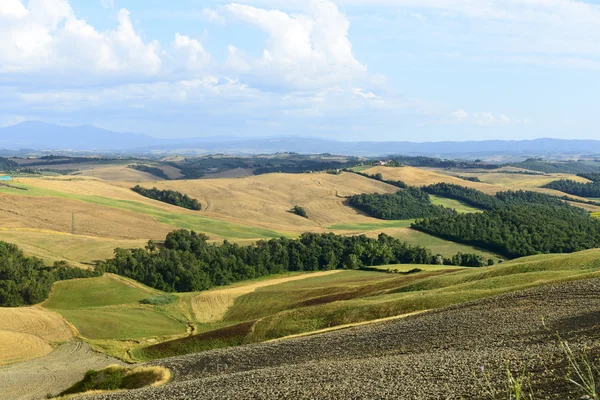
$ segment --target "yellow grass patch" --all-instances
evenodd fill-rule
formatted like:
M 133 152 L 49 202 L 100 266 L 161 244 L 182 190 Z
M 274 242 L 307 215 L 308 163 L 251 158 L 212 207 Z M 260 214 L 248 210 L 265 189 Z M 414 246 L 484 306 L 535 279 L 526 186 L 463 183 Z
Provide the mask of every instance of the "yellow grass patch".
M 71 329 L 68 325 L 58 314 L 37 306 L 30 307 L 8 308 L 0 308 L 0 330 L 24 333 L 35 335 L 45 340 L 52 342 L 60 342 L 65 341 L 73 337 L 73 333 Z
M 398 188 L 350 173 L 335 175 L 322 173 L 312 174 L 270 174 L 237 179 L 209 179 L 182 181 L 165 181 L 143 184 L 144 187 L 156 186 L 161 189 L 170 189 L 179 191 L 199 200 L 203 206 L 203 214 L 210 217 L 233 220 L 278 231 L 304 232 L 309 231 L 322 231 L 324 226 L 352 222 L 377 222 L 378 220 L 366 216 L 350 207 L 344 205 L 345 198 L 351 195 L 363 193 L 396 193 Z M 288 212 L 295 204 L 306 208 L 309 220 Z
M 52 197 L 36 197 L 24 196 L 25 192 L 14 195 L 10 194 L 0 194 L 0 218 L 3 228 L 24 228 L 71 233 L 72 229 L 72 214 L 75 213 L 75 232 L 79 235 L 124 239 L 137 239 L 164 238 L 172 229 L 165 225 L 158 223 L 153 217 L 129 211 L 69 199 Z
M 39 307 L 24 307 L 20 308 L 0 308 L 0 364 L 5 364 L 40 357 L 51 352 L 52 348 L 49 344 L 65 341 L 73 337 L 73 332 L 67 323 L 57 314 Z
M 218 289 L 204 292 L 194 297 L 190 300 L 191 307 L 195 318 L 199 323 L 207 323 L 220 321 L 234 302 L 236 298 L 255 291 L 260 288 L 284 283 L 334 274 L 341 271 L 326 271 L 282 278 L 271 279 L 225 289 Z
M 52 352 L 52 348 L 48 343 L 37 336 L 31 335 L 30 334 L 7 331 L 0 330 L 0 365 L 12 363 L 40 357 Z
M 110 165 L 106 166 L 101 166 L 83 170 L 76 175 L 96 178 L 109 181 L 124 181 L 137 182 L 162 179 L 151 174 L 130 168 L 126 165 Z
M 86 268 L 95 261 L 107 259 L 113 256 L 115 248 L 140 248 L 145 246 L 147 242 L 145 239 L 132 240 L 105 238 L 91 236 L 73 235 L 67 233 L 48 230 L 39 230 L 27 228 L 0 228 L 0 240 L 17 245 L 26 255 L 38 257 L 50 264 L 56 261 L 64 260 L 75 266 Z

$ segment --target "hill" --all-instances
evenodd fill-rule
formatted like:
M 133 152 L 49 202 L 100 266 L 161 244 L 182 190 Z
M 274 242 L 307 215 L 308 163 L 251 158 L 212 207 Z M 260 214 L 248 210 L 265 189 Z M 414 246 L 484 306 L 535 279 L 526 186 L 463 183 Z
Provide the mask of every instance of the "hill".
M 556 331 L 574 343 L 596 349 L 600 344 L 595 334 L 597 330 L 593 317 L 600 306 L 596 293 L 600 288 L 600 279 L 566 283 L 517 292 L 383 323 L 313 336 L 226 350 L 217 350 L 155 362 L 174 371 L 174 381 L 164 386 L 120 393 L 92 395 L 90 399 L 98 400 L 177 399 L 191 398 L 202 399 L 222 398 L 239 399 L 251 397 L 338 398 L 396 398 L 400 392 L 403 397 L 418 399 L 445 398 L 488 398 L 490 390 L 500 398 L 508 398 L 506 387 L 506 367 L 511 368 L 514 377 L 526 372 L 535 395 L 550 399 L 581 398 L 581 392 L 556 377 L 566 375 L 565 356 L 552 333 Z
M 46 150 L 69 149 L 83 151 L 122 151 L 142 153 L 175 151 L 190 154 L 224 153 L 233 154 L 260 154 L 284 152 L 309 153 L 315 154 L 326 153 L 369 156 L 380 156 L 393 154 L 442 156 L 455 158 L 499 155 L 528 156 L 534 155 L 595 154 L 600 153 L 600 141 L 586 140 L 541 139 L 517 141 L 505 141 L 499 140 L 454 142 L 450 141 L 417 143 L 407 141 L 385 142 L 342 142 L 313 138 L 242 138 L 228 137 L 224 138 L 212 137 L 176 139 L 162 139 L 140 134 L 114 132 L 88 125 L 72 127 L 62 126 L 33 121 L 29 121 L 0 129 L 0 148 Z

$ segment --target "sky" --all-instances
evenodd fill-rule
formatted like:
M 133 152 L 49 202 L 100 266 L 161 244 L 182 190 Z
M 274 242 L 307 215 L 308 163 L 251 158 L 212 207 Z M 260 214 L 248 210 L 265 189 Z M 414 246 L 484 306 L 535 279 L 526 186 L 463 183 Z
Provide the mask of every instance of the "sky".
M 33 120 L 70 126 L 88 124 L 116 131 L 141 133 L 168 138 L 228 136 L 243 137 L 317 137 L 343 141 L 421 141 L 556 138 L 600 139 L 598 101 L 600 90 L 600 0 L 240 0 L 233 2 L 217 0 L 0 0 L 0 127 Z

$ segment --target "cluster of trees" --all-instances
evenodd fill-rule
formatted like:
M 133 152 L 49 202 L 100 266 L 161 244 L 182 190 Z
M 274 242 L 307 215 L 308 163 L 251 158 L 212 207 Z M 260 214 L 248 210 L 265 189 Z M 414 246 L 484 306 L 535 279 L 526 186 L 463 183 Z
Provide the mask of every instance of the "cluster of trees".
M 537 204 L 544 204 L 567 207 L 569 205 L 564 202 L 568 199 L 542 193 L 521 190 L 517 191 L 511 191 L 499 192 L 494 196 L 489 195 L 475 189 L 464 187 L 459 185 L 444 183 L 440 183 L 422 187 L 425 192 L 442 197 L 453 199 L 463 202 L 472 206 L 486 210 L 490 210 L 507 206 Z
M 473 182 L 480 183 L 481 181 L 478 177 L 460 176 L 457 177 L 463 180 Z
M 477 208 L 490 210 L 499 206 L 500 202 L 496 197 L 488 195 L 478 190 L 454 184 L 442 183 L 439 183 L 423 187 L 424 191 L 430 194 L 452 199 L 460 201 Z
M 376 240 L 365 236 L 341 236 L 333 234 L 304 234 L 298 239 L 282 238 L 259 242 L 250 246 L 240 246 L 226 241 L 221 244 L 208 244 L 206 235 L 184 230 L 169 233 L 163 246 L 158 247 L 151 241 L 145 249 L 116 249 L 114 258 L 98 264 L 97 269 L 99 273 L 108 272 L 117 274 L 136 280 L 154 288 L 169 292 L 184 292 L 204 290 L 212 287 L 289 271 L 311 271 L 341 269 L 358 269 L 362 267 L 395 264 L 436 264 L 460 261 L 463 265 L 482 266 L 487 262 L 477 255 L 462 255 L 446 259 L 422 247 L 409 245 L 382 233 Z
M 130 190 L 132 190 L 146 197 L 173 205 L 192 210 L 201 210 L 201 205 L 197 200 L 190 197 L 177 191 L 169 190 L 161 190 L 156 188 L 148 189 L 144 188 L 139 185 L 137 185 Z
M 308 215 L 306 211 L 303 207 L 296 205 L 290 210 L 295 214 L 302 217 L 307 218 L 308 218 Z
M 0 171 L 10 172 L 14 171 L 18 168 L 18 164 L 15 162 L 11 160 L 6 158 L 0 157 Z
M 146 165 L 142 164 L 134 164 L 128 166 L 129 168 L 143 172 L 145 172 L 163 179 L 168 180 L 170 179 L 168 175 L 160 168 Z
M 381 173 L 369 174 L 362 172 L 356 172 L 349 169 L 348 169 L 344 171 L 355 173 L 364 177 L 365 177 L 379 181 L 403 189 L 410 187 L 404 182 L 399 180 L 388 180 L 384 179 L 382 174 Z
M 409 187 L 394 194 L 364 194 L 354 195 L 348 198 L 348 204 L 355 208 L 364 212 L 376 218 L 387 220 L 401 220 L 439 216 L 456 214 L 454 210 L 441 206 L 433 205 L 428 194 L 419 188 Z
M 524 204 L 519 202 L 527 197 L 507 196 L 504 198 L 509 201 L 506 206 L 478 213 L 466 214 L 456 214 L 421 220 L 412 225 L 413 228 L 438 237 L 487 249 L 511 258 L 543 253 L 567 253 L 600 247 L 600 222 L 581 209 L 559 201 L 560 205 L 549 202 Z
M 581 173 L 577 175 L 593 182 L 600 182 L 600 173 Z
M 498 164 L 491 164 L 483 162 L 480 160 L 471 161 L 461 160 L 453 160 L 443 159 L 421 156 L 390 156 L 391 161 L 397 165 L 402 165 L 416 167 L 447 168 L 473 169 L 473 168 L 494 170 L 502 166 Z
M 587 183 L 576 182 L 576 181 L 565 179 L 553 181 L 542 187 L 556 190 L 573 195 L 583 197 L 587 197 L 600 198 L 600 181 L 595 181 Z
M 546 161 L 540 158 L 531 158 L 521 162 L 506 164 L 507 166 L 511 166 L 528 170 L 544 172 L 545 173 L 565 173 L 569 174 L 590 173 L 600 173 L 600 164 L 596 161 L 581 160 L 575 161 Z
M 48 296 L 52 286 L 56 281 L 97 276 L 98 272 L 69 267 L 66 262 L 56 262 L 53 267 L 47 267 L 41 259 L 25 257 L 18 247 L 4 242 L 0 242 L 0 307 L 13 307 L 36 304 L 45 300 Z

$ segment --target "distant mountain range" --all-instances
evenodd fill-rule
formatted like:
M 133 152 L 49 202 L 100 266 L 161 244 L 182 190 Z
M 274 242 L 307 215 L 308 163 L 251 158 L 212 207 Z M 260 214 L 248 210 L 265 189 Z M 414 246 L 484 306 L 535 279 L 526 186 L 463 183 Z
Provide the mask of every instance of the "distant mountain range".
M 483 141 L 414 143 L 410 142 L 340 142 L 322 139 L 293 137 L 258 139 L 232 138 L 208 138 L 162 139 L 142 134 L 112 132 L 89 125 L 74 127 L 68 127 L 30 121 L 0 129 L 0 149 L 56 150 L 138 153 L 161 152 L 171 152 L 196 154 L 203 153 L 252 154 L 284 152 L 293 152 L 309 154 L 324 153 L 351 155 L 373 156 L 394 154 L 438 156 L 445 157 L 472 157 L 476 155 L 537 155 L 600 154 L 600 140 L 577 140 L 543 139 L 516 141 L 491 140 Z

